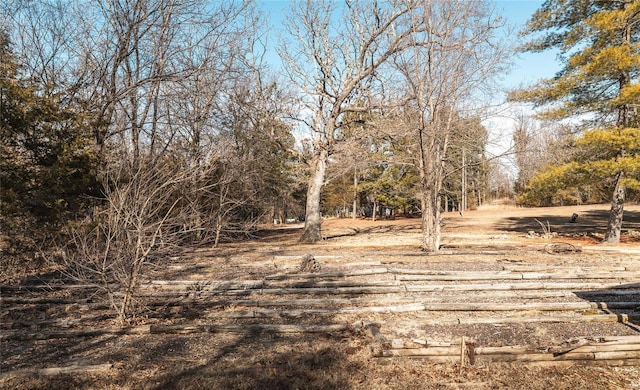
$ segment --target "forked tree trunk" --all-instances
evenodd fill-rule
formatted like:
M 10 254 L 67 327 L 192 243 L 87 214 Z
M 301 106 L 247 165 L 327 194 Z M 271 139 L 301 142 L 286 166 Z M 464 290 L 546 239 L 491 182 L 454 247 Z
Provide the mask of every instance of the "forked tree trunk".
M 611 206 L 608 224 L 604 242 L 611 243 L 619 243 L 623 218 L 623 211 L 625 199 L 625 187 L 623 183 L 624 174 L 622 172 L 617 175 L 615 188 L 612 197 Z
M 309 185 L 307 191 L 305 224 L 302 236 L 301 235 L 300 242 L 305 243 L 314 243 L 322 240 L 321 229 L 321 214 L 320 209 L 321 191 L 324 181 L 328 157 L 328 151 L 323 147 L 315 157 L 312 162 L 312 170 L 309 181 Z

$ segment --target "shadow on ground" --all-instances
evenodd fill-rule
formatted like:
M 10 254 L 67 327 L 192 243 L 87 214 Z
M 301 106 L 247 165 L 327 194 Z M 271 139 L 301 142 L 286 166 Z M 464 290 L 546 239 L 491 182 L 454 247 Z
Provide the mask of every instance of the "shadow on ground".
M 308 336 L 300 335 L 285 335 L 250 333 L 240 336 L 235 342 L 220 349 L 197 365 L 174 370 L 155 378 L 153 389 L 182 388 L 225 389 L 283 389 L 306 388 L 329 389 L 350 389 L 350 374 L 361 370 L 357 363 L 349 363 L 344 352 L 334 347 L 340 342 L 335 335 L 324 334 Z
M 596 304 L 600 310 L 608 314 L 612 314 L 617 316 L 617 322 L 621 323 L 639 333 L 640 333 L 640 282 L 620 285 L 616 288 L 598 290 L 580 291 L 574 291 L 574 294 L 580 298 Z
M 99 364 L 103 362 L 114 363 L 114 368 L 100 377 L 64 374 L 53 377 L 18 377 L 4 384 L 15 389 L 58 388 L 73 389 L 96 388 L 151 389 L 296 389 L 300 388 L 327 389 L 349 389 L 354 387 L 354 378 L 365 375 L 364 368 L 360 362 L 348 359 L 347 354 L 355 353 L 356 349 L 345 348 L 340 334 L 287 335 L 249 332 L 244 334 L 226 335 L 208 333 L 193 335 L 160 335 L 111 338 L 105 338 L 96 344 L 97 340 L 87 339 L 51 343 L 69 349 L 69 356 L 75 356 L 89 350 L 100 351 L 86 358 L 86 363 Z M 56 356 L 43 356 L 41 363 L 48 366 L 69 365 L 58 350 Z
M 496 228 L 508 232 L 515 232 L 525 234 L 531 231 L 541 234 L 545 233 L 544 229 L 550 229 L 552 233 L 567 234 L 605 234 L 609 216 L 609 211 L 605 210 L 590 210 L 579 213 L 578 217 L 575 223 L 571 222 L 571 215 L 562 216 L 554 215 L 542 215 L 535 217 L 511 217 L 503 219 L 496 225 Z M 623 234 L 631 232 L 636 232 L 640 231 L 640 212 L 630 211 L 625 211 L 622 230 Z M 640 242 L 640 235 L 630 236 L 631 241 L 636 241 Z

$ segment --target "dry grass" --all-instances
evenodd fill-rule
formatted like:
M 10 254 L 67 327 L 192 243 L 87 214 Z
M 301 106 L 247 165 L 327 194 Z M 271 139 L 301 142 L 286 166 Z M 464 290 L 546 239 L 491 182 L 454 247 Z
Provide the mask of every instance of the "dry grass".
M 640 370 L 635 366 L 562 366 L 540 367 L 516 363 L 483 363 L 462 367 L 458 363 L 432 364 L 420 359 L 374 357 L 377 342 L 364 332 L 352 329 L 344 332 L 279 334 L 267 332 L 119 335 L 41 340 L 2 340 L 0 347 L 0 387 L 10 389 L 416 389 L 640 389 Z M 326 240 L 317 245 L 298 245 L 298 226 L 286 226 L 264 232 L 252 241 L 186 251 L 176 259 L 168 259 L 150 275 L 150 279 L 173 280 L 261 280 L 268 275 L 296 273 L 302 256 L 311 252 L 326 270 L 368 269 L 382 263 L 419 269 L 475 271 L 501 270 L 510 267 L 593 267 L 620 265 L 640 269 L 640 243 L 636 235 L 626 234 L 624 243 L 614 248 L 600 246 L 594 236 L 603 230 L 607 205 L 548 209 L 523 209 L 509 207 L 446 215 L 444 245 L 449 252 L 438 256 L 426 256 L 419 251 L 419 221 L 403 219 L 392 221 L 326 220 L 323 227 Z M 386 338 L 454 340 L 464 336 L 478 339 L 489 345 L 502 345 L 554 343 L 573 336 L 599 333 L 629 335 L 639 334 L 637 328 L 619 323 L 595 324 L 550 324 L 495 326 L 420 326 L 420 319 L 429 313 L 403 313 L 347 314 L 294 318 L 291 323 L 335 323 L 351 325 L 364 319 L 378 323 Z M 83 319 L 83 328 L 102 328 L 115 325 L 112 320 L 99 317 L 106 313 L 95 306 L 83 304 L 12 304 L 3 302 L 0 312 L 3 334 L 48 331 L 47 327 L 34 324 L 38 321 Z M 233 303 L 256 296 L 219 297 L 210 295 L 196 299 L 176 297 L 163 301 L 141 300 L 142 310 L 136 324 L 175 324 L 192 325 L 223 322 L 207 313 L 241 311 L 242 306 Z M 49 287 L 39 290 L 16 289 L 34 281 L 25 277 L 21 282 L 3 287 L 3 297 L 80 299 L 97 301 L 87 290 L 51 289 L 58 281 L 49 279 Z M 98 373 L 56 375 L 6 375 L 11 370 L 111 363 L 114 368 Z M 545 253 L 539 249 L 553 240 L 573 243 L 586 249 L 581 253 L 558 256 Z M 549 221 L 550 229 L 560 235 L 555 239 L 527 238 L 527 231 L 539 229 L 535 220 Z M 627 207 L 626 231 L 640 231 L 640 207 Z M 486 293 L 442 293 L 427 299 L 478 300 Z M 389 280 L 387 275 L 356 276 L 348 280 L 367 282 Z M 237 324 L 261 322 L 280 323 L 286 319 L 225 320 Z M 567 223 L 573 211 L 581 215 L 578 224 Z M 293 296 L 265 295 L 259 299 L 289 299 Z M 342 298 L 338 294 L 324 298 Z M 506 315 L 496 312 L 482 315 Z

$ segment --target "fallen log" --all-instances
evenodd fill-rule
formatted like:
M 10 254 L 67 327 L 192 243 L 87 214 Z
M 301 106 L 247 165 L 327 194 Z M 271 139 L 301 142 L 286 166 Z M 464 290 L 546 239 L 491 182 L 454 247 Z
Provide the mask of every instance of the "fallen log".
M 417 311 L 424 311 L 425 305 L 418 303 L 411 303 L 413 304 L 388 306 L 375 306 L 329 309 L 311 309 L 289 310 L 251 310 L 241 311 L 213 312 L 205 315 L 206 318 L 293 318 L 297 318 L 309 315 L 330 315 L 345 314 L 368 313 L 397 313 Z
M 476 271 L 472 272 L 464 271 L 432 271 L 424 270 L 420 272 L 416 270 L 403 270 L 397 273 L 395 269 L 389 272 L 396 273 L 395 279 L 401 281 L 452 281 L 495 280 L 583 280 L 606 279 L 636 280 L 640 279 L 640 273 L 636 272 L 595 272 L 573 273 L 545 272 L 528 272 L 516 273 L 509 271 Z
M 585 366 L 602 366 L 606 367 L 619 366 L 629 366 L 638 367 L 640 364 L 640 359 L 607 360 L 597 360 L 575 360 L 553 361 L 520 362 L 520 364 L 524 364 L 528 366 L 543 367 L 562 367 Z
M 640 351 L 640 336 L 632 335 L 627 336 L 605 336 L 583 337 L 572 339 L 564 343 L 574 344 L 581 343 L 572 352 L 590 352 L 635 351 Z M 459 354 L 459 348 L 461 344 L 461 340 L 445 341 L 431 341 L 412 339 L 411 343 L 426 346 L 416 348 L 412 347 L 394 348 L 389 348 L 390 354 L 403 355 L 408 355 L 443 356 L 448 354 L 453 355 Z M 474 353 L 477 355 L 532 354 L 549 353 L 553 354 L 557 353 L 555 347 L 548 347 L 534 348 L 526 346 L 514 345 L 516 346 L 500 346 L 490 347 L 474 346 Z M 466 341 L 471 344 L 475 344 L 475 340 L 469 339 Z
M 572 316 L 552 316 L 530 317 L 501 317 L 503 318 L 485 317 L 450 318 L 422 320 L 416 320 L 422 325 L 456 325 L 463 324 L 467 325 L 484 324 L 501 324 L 524 323 L 553 323 L 610 322 L 626 323 L 640 320 L 640 314 L 596 314 L 592 315 Z
M 269 333 L 326 333 L 347 331 L 348 327 L 342 324 L 322 325 L 299 325 L 277 324 L 243 324 L 239 325 L 151 325 L 150 330 L 150 334 L 179 334 L 202 333 L 258 333 L 262 332 Z
M 434 303 L 424 302 L 424 310 L 431 311 L 518 311 L 525 310 L 548 311 L 582 310 L 599 309 L 634 309 L 640 306 L 640 302 L 589 302 L 583 301 L 581 302 L 555 302 L 533 303 L 474 303 L 470 302 L 466 303 Z
M 415 303 L 421 301 L 420 297 L 410 297 L 392 296 L 390 297 L 360 298 L 303 298 L 297 299 L 253 300 L 257 304 L 251 305 L 251 300 L 243 300 L 229 301 L 237 305 L 248 306 L 266 307 L 289 306 L 337 306 L 342 306 L 364 304 L 380 304 L 380 305 L 392 303 L 403 304 Z
M 529 290 L 502 290 L 498 291 L 476 290 L 467 290 L 473 296 L 469 296 L 469 300 L 479 297 L 504 298 L 527 299 L 554 298 L 576 298 L 576 294 L 570 291 L 554 290 L 541 291 Z M 210 291 L 200 291 L 148 292 L 142 291 L 136 294 L 135 297 L 160 298 L 171 297 L 196 299 L 197 298 L 204 298 L 208 299 L 212 296 L 235 296 L 259 294 L 264 294 L 275 291 L 279 291 L 278 289 L 264 290 L 256 289 L 258 290 L 230 290 L 224 294 L 220 292 Z M 376 290 L 367 292 L 371 294 L 404 293 L 415 286 L 408 286 L 401 285 L 386 287 L 381 290 Z M 628 293 L 624 290 L 606 290 L 611 292 L 601 295 L 616 295 L 616 291 L 621 293 L 618 295 L 640 295 L 640 290 L 629 290 L 633 292 Z M 257 300 L 230 299 L 226 300 L 208 301 L 216 304 L 226 302 L 230 305 L 247 301 L 259 301 Z M 280 305 L 276 302 L 287 302 L 287 300 L 260 300 L 265 306 L 270 305 Z M 390 299 L 418 301 L 418 297 L 385 297 L 381 299 Z M 376 300 L 380 298 L 342 298 L 340 299 L 353 300 L 363 299 L 363 302 L 370 299 Z M 463 292 L 455 296 L 459 299 L 464 299 Z M 327 295 L 327 289 L 317 290 L 320 291 Z M 285 291 L 275 295 L 285 295 Z M 434 299 L 440 301 L 440 297 L 434 297 Z M 442 290 L 437 289 L 431 292 L 438 292 Z M 585 291 L 581 295 L 589 292 Z M 161 304 L 166 304 L 164 300 Z
M 285 274 L 269 275 L 264 278 L 270 280 L 297 279 L 295 278 L 316 278 L 335 277 L 358 276 L 366 275 L 383 274 L 387 273 L 388 269 L 385 267 L 379 267 L 375 268 L 367 269 L 362 269 L 339 271 L 324 272 L 310 273 L 299 273 Z
M 55 284 L 19 285 L 15 286 L 9 285 L 0 285 L 0 292 L 13 291 L 11 292 L 23 290 L 28 291 L 38 291 L 43 290 L 48 291 L 64 289 L 76 289 L 80 290 L 85 289 L 92 289 L 103 288 L 104 286 L 97 284 L 59 284 Z
M 141 289 L 155 289 L 160 288 L 164 289 L 173 288 L 179 288 L 190 287 L 194 289 L 207 289 L 214 290 L 235 289 L 264 288 L 264 280 L 245 280 L 235 281 L 213 280 L 154 280 L 147 283 L 142 284 L 138 287 Z
M 74 319 L 70 318 L 57 319 L 38 321 L 16 321 L 4 323 L 0 323 L 0 329 L 12 329 L 38 327 L 50 327 L 71 328 L 87 322 L 102 321 L 115 318 L 116 314 L 104 314 L 90 317 L 86 317 Z
M 403 284 L 395 280 L 379 281 L 350 281 L 346 280 L 330 281 L 310 281 L 292 282 L 283 283 L 279 282 L 270 282 L 265 284 L 264 288 L 299 288 L 306 287 L 313 288 L 350 287 L 366 287 L 389 286 L 402 286 Z
M 493 280 L 522 280 L 522 274 L 507 272 L 503 274 L 493 273 L 495 272 L 479 273 L 459 273 L 425 274 L 396 274 L 395 279 L 399 281 L 470 281 Z
M 346 295 L 399 293 L 406 292 L 405 286 L 400 284 L 374 286 L 361 286 L 359 282 L 357 287 L 290 287 L 268 288 L 246 289 L 231 289 L 190 291 L 186 290 L 172 291 L 168 292 L 162 291 L 158 291 L 148 292 L 142 291 L 136 294 L 137 297 L 166 297 L 173 296 L 196 297 L 225 296 L 277 295 L 300 294 L 338 295 L 342 294 Z M 120 296 L 120 294 L 114 294 L 114 296 Z
M 392 313 L 424 311 L 553 311 L 584 310 L 597 309 L 601 307 L 624 309 L 634 308 L 638 306 L 638 302 L 623 302 L 608 304 L 602 303 L 580 302 L 544 303 L 528 304 L 506 304 L 484 303 L 468 303 L 464 304 L 452 303 L 438 303 L 410 302 L 405 304 L 395 305 L 329 308 L 286 310 L 255 310 L 233 311 L 217 311 L 206 314 L 206 318 L 246 318 L 277 317 L 301 317 L 307 315 L 329 315 L 363 313 Z M 307 304 L 295 302 L 295 300 L 288 300 L 288 306 L 309 306 L 310 300 L 301 300 Z M 343 300 L 344 306 L 353 302 L 349 300 Z M 258 306 L 268 306 L 261 301 Z M 332 300 L 319 300 L 324 303 Z M 376 303 L 376 299 L 369 302 Z
M 261 332 L 274 333 L 325 333 L 345 331 L 349 328 L 345 325 L 340 324 L 320 325 L 299 325 L 277 324 L 241 324 L 237 325 L 148 325 L 132 327 L 73 330 L 63 330 L 48 332 L 18 333 L 20 332 L 7 333 L 0 335 L 0 341 L 6 341 L 13 340 L 17 341 L 40 340 L 83 337 L 96 337 L 106 335 L 122 335 L 165 334 L 216 333 L 222 333 L 226 332 L 233 333 Z
M 619 360 L 640 359 L 640 344 L 634 344 L 627 346 L 617 346 L 621 349 L 614 349 L 612 345 L 600 346 L 590 346 L 589 350 L 574 350 L 561 355 L 541 351 L 521 346 L 491 347 L 473 347 L 473 357 L 482 361 L 503 362 L 535 362 L 546 361 L 551 362 L 571 360 Z M 456 361 L 460 356 L 460 344 L 447 347 L 410 348 L 396 349 L 388 349 L 378 352 L 377 357 L 423 357 L 427 358 L 436 357 L 446 358 L 450 361 Z
M 631 288 L 627 289 L 617 288 L 610 288 L 606 289 L 592 291 L 587 290 L 585 291 L 580 291 L 580 295 L 586 296 L 591 295 L 597 296 L 614 295 L 620 296 L 629 295 L 640 295 L 640 289 Z
M 612 289 L 637 289 L 640 285 L 639 283 L 627 283 L 621 282 L 601 283 L 597 282 L 579 283 L 567 282 L 563 283 L 545 282 L 524 282 L 520 283 L 508 283 L 452 284 L 428 285 L 406 285 L 407 291 L 416 292 L 439 291 L 478 291 L 517 290 L 568 290 L 577 291 L 597 289 L 607 290 Z
M 78 299 L 56 298 L 32 298 L 10 297 L 1 297 L 0 302 L 7 304 L 19 304 L 23 305 L 34 304 L 68 304 L 81 303 L 86 304 L 88 300 L 86 299 Z
M 332 295 L 345 294 L 378 294 L 399 293 L 406 292 L 405 286 L 374 286 L 370 287 L 346 287 L 324 288 L 320 287 L 316 288 L 311 287 L 289 288 L 276 288 L 253 290 L 238 290 L 218 291 L 219 295 L 245 295 L 260 294 L 264 295 L 309 294 Z
M 628 271 L 629 268 L 621 265 L 619 266 L 564 266 L 532 265 L 503 264 L 503 268 L 505 271 L 518 272 L 557 272 L 561 271 L 576 272 L 605 272 Z
M 16 332 L 0 334 L 0 341 L 4 341 L 15 340 L 19 341 L 38 340 L 43 340 L 65 338 L 88 337 L 96 337 L 106 335 L 131 335 L 148 334 L 150 327 L 147 325 L 143 326 L 109 328 L 95 329 L 63 330 L 44 332 L 29 332 L 31 333 Z
M 317 287 L 291 287 L 244 289 L 209 289 L 205 291 L 183 291 L 175 292 L 180 294 L 209 295 L 220 295 L 241 296 L 257 294 L 265 295 L 306 294 L 329 294 L 333 295 L 342 294 L 383 294 L 413 292 L 471 291 L 478 291 L 482 292 L 491 291 L 492 295 L 497 291 L 514 290 L 561 290 L 584 291 L 594 289 L 618 291 L 622 292 L 626 289 L 632 289 L 636 292 L 640 284 L 636 283 L 631 284 L 622 282 L 608 283 L 564 283 L 542 282 L 503 283 L 457 284 L 421 284 L 417 285 L 389 283 L 390 285 L 384 283 L 380 285 L 364 283 L 355 283 L 358 287 L 341 287 L 337 286 Z
M 623 272 L 597 272 L 580 272 L 570 273 L 548 272 L 523 272 L 521 275 L 523 280 L 539 280 L 556 279 L 560 280 L 565 279 L 611 279 L 634 280 L 640 279 L 640 273 L 627 271 Z
M 35 369 L 24 369 L 1 372 L 0 375 L 0 379 L 4 379 L 21 376 L 39 375 L 48 376 L 66 374 L 71 374 L 94 373 L 110 370 L 114 365 L 107 363 L 106 364 L 92 365 L 73 365 L 61 367 L 52 367 Z

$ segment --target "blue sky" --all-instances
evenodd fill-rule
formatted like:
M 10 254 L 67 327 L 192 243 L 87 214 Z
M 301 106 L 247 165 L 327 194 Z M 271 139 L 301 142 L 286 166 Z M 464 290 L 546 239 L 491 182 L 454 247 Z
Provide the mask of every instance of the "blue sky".
M 538 79 L 552 77 L 560 68 L 555 52 L 546 52 L 544 53 L 524 53 L 519 55 L 514 60 L 514 65 L 511 72 L 504 77 L 503 85 L 507 88 L 514 88 L 535 83 Z M 505 17 L 508 24 L 518 31 L 524 28 L 526 22 L 531 16 L 542 4 L 544 0 L 493 0 L 497 11 Z M 289 7 L 289 0 L 258 0 L 259 4 L 264 11 L 270 15 L 272 25 L 277 28 L 281 21 L 283 14 Z M 275 43 L 275 37 L 271 37 L 271 44 Z
M 514 61 L 514 66 L 511 72 L 506 76 L 504 84 L 508 87 L 517 87 L 521 85 L 529 85 L 542 78 L 549 78 L 554 76 L 560 69 L 561 65 L 556 58 L 557 52 L 545 52 L 541 53 L 521 53 Z M 531 16 L 542 4 L 543 0 L 502 0 L 500 1 L 495 1 L 496 8 L 506 19 L 508 23 L 518 30 L 523 29 L 527 21 Z
M 560 69 L 561 65 L 556 58 L 557 52 L 545 52 L 541 53 L 522 53 L 513 58 L 513 66 L 510 72 L 503 75 L 501 84 L 505 90 L 520 88 L 535 84 L 537 80 L 553 77 Z M 494 113 L 483 121 L 490 133 L 489 153 L 499 156 L 511 147 L 511 133 L 515 123 L 514 119 L 518 113 L 525 112 L 532 113 L 531 107 L 524 105 L 501 104 L 507 96 L 505 95 L 495 97 L 497 106 Z M 526 23 L 537 9 L 543 4 L 543 0 L 493 0 L 497 12 L 506 18 L 506 23 L 517 33 L 524 28 Z M 289 7 L 289 0 L 258 0 L 261 7 L 270 16 L 273 32 L 280 27 L 284 13 Z M 507 158 L 503 163 L 506 169 L 511 172 L 511 176 L 515 177 L 515 169 Z M 279 61 L 274 52 L 266 57 L 275 56 L 269 60 L 275 67 Z M 270 44 L 275 44 L 276 38 L 275 34 L 270 39 Z M 513 39 L 519 39 L 516 34 Z

